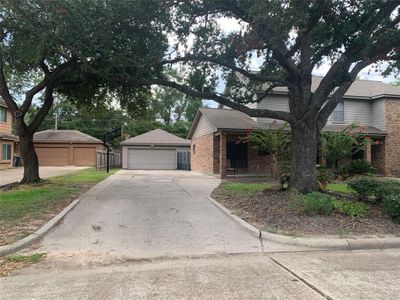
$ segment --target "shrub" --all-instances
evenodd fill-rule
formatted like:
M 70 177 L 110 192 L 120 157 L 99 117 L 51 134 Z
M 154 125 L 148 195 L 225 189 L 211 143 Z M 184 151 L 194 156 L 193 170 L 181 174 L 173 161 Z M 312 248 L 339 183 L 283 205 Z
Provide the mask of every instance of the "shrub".
M 368 209 L 368 205 L 364 203 L 359 202 L 343 201 L 339 200 L 335 201 L 335 209 L 339 212 L 352 218 L 357 217 L 364 217 L 365 215 L 366 210 Z
M 345 178 L 356 175 L 369 175 L 374 173 L 375 172 L 375 168 L 371 165 L 371 163 L 365 160 L 361 159 L 357 160 L 353 160 L 348 164 L 341 169 L 340 171 L 340 175 Z
M 383 199 L 385 195 L 397 194 L 400 195 L 400 181 L 390 180 L 385 180 L 384 182 L 383 180 L 377 189 L 377 190 L 375 193 L 376 197 L 380 200 L 382 200 Z
M 318 214 L 326 215 L 330 215 L 334 209 L 335 205 L 334 204 L 334 200 L 331 196 L 316 192 L 312 192 L 302 197 L 302 201 L 304 212 L 305 214 L 310 216 Z
M 383 196 L 383 200 L 382 205 L 384 213 L 390 217 L 393 221 L 400 224 L 400 194 L 398 193 L 394 193 L 392 194 L 386 194 Z
M 363 200 L 367 200 L 369 195 L 370 196 L 374 196 L 380 188 L 382 184 L 382 182 L 374 178 L 365 176 L 367 177 L 361 177 L 353 179 L 352 180 L 348 182 L 348 186 L 352 189 L 356 191 L 359 197 L 359 199 Z
M 328 184 L 333 181 L 333 175 L 331 171 L 327 168 L 322 166 L 317 166 L 317 179 L 319 184 L 322 189 L 325 189 Z

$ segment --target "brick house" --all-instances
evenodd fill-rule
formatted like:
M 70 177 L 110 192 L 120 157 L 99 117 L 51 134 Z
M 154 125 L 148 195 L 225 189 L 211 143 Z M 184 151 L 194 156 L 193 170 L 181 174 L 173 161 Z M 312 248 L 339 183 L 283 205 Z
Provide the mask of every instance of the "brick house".
M 376 81 L 356 80 L 353 84 L 329 118 L 327 124 L 323 130 L 332 132 L 340 130 L 352 123 L 358 124 L 364 128 L 371 141 L 381 141 L 378 145 L 374 143 L 368 144 L 363 153 L 363 157 L 374 165 L 378 173 L 388 176 L 400 176 L 400 87 L 393 86 Z M 188 139 L 191 139 L 192 165 L 192 170 L 210 174 L 216 174 L 224 177 L 231 172 L 237 173 L 260 174 L 271 174 L 273 168 L 270 156 L 260 153 L 243 143 L 236 143 L 240 137 L 244 136 L 249 128 L 269 128 L 273 120 L 266 118 L 252 118 L 241 112 L 221 107 L 223 108 L 203 108 L 199 110 L 189 132 Z M 275 88 L 262 102 L 249 104 L 253 108 L 289 111 L 287 88 Z M 313 77 L 313 90 L 318 86 L 321 78 Z
M 18 142 L 18 137 L 12 134 L 12 127 L 13 117 L 6 104 L 3 99 L 0 98 L 0 168 L 4 168 L 11 167 L 12 165 L 14 153 L 16 149 Z

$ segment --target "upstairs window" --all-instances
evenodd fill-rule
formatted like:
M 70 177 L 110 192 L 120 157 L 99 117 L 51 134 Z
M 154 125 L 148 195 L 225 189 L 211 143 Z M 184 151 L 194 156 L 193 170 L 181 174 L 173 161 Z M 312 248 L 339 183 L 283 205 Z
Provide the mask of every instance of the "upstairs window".
M 0 105 L 0 121 L 3 122 L 7 122 L 7 109 L 5 107 L 1 107 Z
M 343 102 L 339 102 L 336 107 L 332 114 L 332 121 L 335 123 L 344 123 L 344 102 L 342 101 Z

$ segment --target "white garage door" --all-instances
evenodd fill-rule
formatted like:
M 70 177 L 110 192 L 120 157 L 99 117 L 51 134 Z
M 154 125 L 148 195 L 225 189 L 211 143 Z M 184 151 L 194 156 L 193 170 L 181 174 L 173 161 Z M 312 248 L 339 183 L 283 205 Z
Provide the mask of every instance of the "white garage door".
M 177 158 L 176 149 L 128 149 L 128 169 L 139 169 L 162 170 L 170 170 L 177 169 Z

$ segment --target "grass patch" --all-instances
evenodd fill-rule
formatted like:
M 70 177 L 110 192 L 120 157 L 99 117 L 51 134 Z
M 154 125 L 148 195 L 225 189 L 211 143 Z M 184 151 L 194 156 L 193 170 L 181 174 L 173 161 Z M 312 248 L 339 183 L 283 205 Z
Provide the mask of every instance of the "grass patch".
M 45 254 L 43 253 L 36 253 L 28 256 L 20 255 L 10 255 L 5 257 L 4 259 L 6 262 L 23 263 L 36 263 L 42 260 L 45 256 Z
M 252 183 L 232 182 L 227 182 L 222 184 L 222 187 L 226 192 L 231 193 L 242 193 L 246 194 L 251 193 L 256 193 L 261 192 L 272 187 L 272 185 L 265 183 Z
M 326 190 L 329 191 L 345 193 L 350 193 L 355 192 L 345 183 L 331 183 L 327 185 Z
M 110 170 L 109 175 L 104 171 L 98 171 L 94 168 L 90 168 L 62 176 L 53 177 L 38 184 L 32 185 L 21 185 L 9 191 L 0 191 L 0 245 L 8 244 L 16 240 L 33 232 L 64 208 L 73 200 L 92 186 L 115 173 L 117 169 Z
M 18 270 L 39 262 L 45 258 L 45 253 L 34 253 L 36 254 L 28 255 L 11 255 L 3 257 L 0 257 L 0 277 L 4 277 L 10 275 L 13 271 Z

